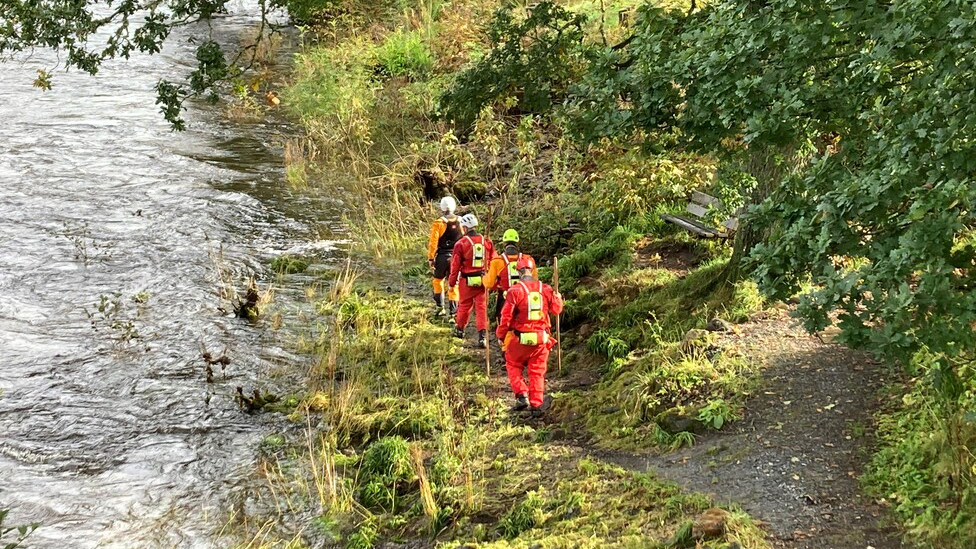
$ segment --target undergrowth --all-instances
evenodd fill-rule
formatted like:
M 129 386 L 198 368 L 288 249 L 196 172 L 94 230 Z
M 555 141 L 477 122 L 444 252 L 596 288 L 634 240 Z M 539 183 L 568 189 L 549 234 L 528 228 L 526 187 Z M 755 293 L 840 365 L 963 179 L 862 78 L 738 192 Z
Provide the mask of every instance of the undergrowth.
M 879 418 L 879 449 L 862 481 L 873 496 L 890 504 L 898 516 L 908 525 L 911 536 L 947 549 L 961 549 L 976 546 L 976 411 L 976 372 L 971 365 L 960 367 L 957 379 L 945 379 L 946 371 L 930 356 L 921 352 L 914 360 L 908 373 L 911 377 L 904 385 L 890 389 L 893 404 Z

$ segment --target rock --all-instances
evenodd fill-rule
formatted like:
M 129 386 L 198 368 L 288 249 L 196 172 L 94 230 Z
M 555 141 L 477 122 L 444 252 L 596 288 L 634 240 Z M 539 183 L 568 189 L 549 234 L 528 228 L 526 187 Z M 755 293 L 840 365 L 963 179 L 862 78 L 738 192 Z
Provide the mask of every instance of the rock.
M 699 329 L 690 329 L 684 336 L 681 341 L 680 346 L 681 350 L 687 353 L 702 348 L 707 347 L 710 337 L 710 331 Z
M 586 323 L 581 325 L 576 329 L 577 337 L 581 340 L 586 340 L 596 331 L 596 327 L 591 323 Z
M 674 407 L 660 414 L 655 418 L 655 422 L 663 429 L 670 434 L 676 434 L 682 432 L 700 432 L 704 430 L 704 424 L 697 419 L 698 414 L 698 410 L 692 409 L 685 409 L 682 407 Z
M 487 184 L 483 182 L 472 180 L 458 182 L 454 184 L 452 190 L 457 199 L 464 203 L 470 203 L 481 199 L 487 194 Z
M 728 322 L 720 318 L 716 317 L 711 320 L 707 325 L 706 329 L 711 332 L 725 332 L 732 331 L 733 329 L 732 325 Z
M 690 417 L 674 412 L 666 412 L 659 417 L 657 422 L 661 427 L 663 429 L 670 434 L 675 434 L 680 432 L 689 431 L 693 425 L 693 421 Z
M 697 518 L 694 522 L 692 530 L 692 537 L 697 540 L 718 538 L 725 534 L 726 527 L 726 522 L 729 516 L 728 512 L 719 508 L 710 508 Z

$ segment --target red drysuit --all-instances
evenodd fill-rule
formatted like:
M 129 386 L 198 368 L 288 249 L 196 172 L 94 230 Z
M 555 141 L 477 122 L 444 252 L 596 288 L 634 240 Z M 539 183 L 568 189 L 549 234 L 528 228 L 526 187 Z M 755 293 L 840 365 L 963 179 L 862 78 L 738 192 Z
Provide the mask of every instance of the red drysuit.
M 545 376 L 550 349 L 556 343 L 550 334 L 550 313 L 559 314 L 563 311 L 563 302 L 560 296 L 548 285 L 536 280 L 523 281 L 515 284 L 508 290 L 506 300 L 496 332 L 499 341 L 506 341 L 506 336 L 512 335 L 505 348 L 506 367 L 511 387 L 516 396 L 528 393 L 530 406 L 539 407 L 543 403 Z M 526 344 L 522 340 L 534 337 L 526 334 L 535 334 L 536 344 Z M 522 374 L 524 366 L 528 368 L 528 387 Z
M 449 287 L 459 287 L 459 302 L 455 321 L 458 328 L 463 330 L 467 324 L 470 316 L 471 309 L 475 308 L 476 326 L 478 331 L 486 330 L 488 326 L 487 311 L 487 297 L 483 280 L 494 251 L 490 240 L 471 229 L 465 236 L 458 240 L 454 247 L 449 280 Z M 480 247 L 480 259 L 475 252 Z

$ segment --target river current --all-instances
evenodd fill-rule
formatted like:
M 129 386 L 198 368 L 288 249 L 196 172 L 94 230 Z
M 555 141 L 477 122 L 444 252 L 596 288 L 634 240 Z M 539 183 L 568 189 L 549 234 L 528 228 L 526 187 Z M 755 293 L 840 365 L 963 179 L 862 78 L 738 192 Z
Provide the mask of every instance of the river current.
M 227 520 L 228 504 L 250 473 L 257 446 L 275 419 L 243 414 L 233 400 L 235 387 L 265 387 L 277 376 L 302 366 L 264 320 L 253 324 L 234 316 L 219 296 L 220 278 L 214 259 L 222 249 L 221 266 L 238 287 L 249 275 L 270 282 L 269 260 L 285 252 L 312 253 L 327 261 L 335 254 L 339 214 L 330 202 L 291 191 L 284 181 L 279 122 L 233 122 L 203 103 L 189 103 L 187 132 L 172 132 L 157 110 L 153 88 L 157 80 L 185 74 L 193 60 L 192 28 L 176 32 L 162 54 L 108 62 L 95 77 L 76 72 L 55 72 L 52 91 L 32 88 L 37 69 L 56 66 L 56 54 L 37 50 L 32 56 L 0 62 L 0 361 L 0 508 L 11 508 L 11 523 L 37 521 L 43 524 L 30 539 L 30 548 L 213 547 L 215 531 Z M 222 41 L 232 43 L 253 30 L 254 18 L 242 11 L 213 21 Z M 208 383 L 200 343 L 216 355 L 226 352 L 232 363 Z M 286 309 L 299 300 L 301 279 L 279 282 L 276 306 Z M 96 307 L 104 295 L 109 308 L 102 314 Z

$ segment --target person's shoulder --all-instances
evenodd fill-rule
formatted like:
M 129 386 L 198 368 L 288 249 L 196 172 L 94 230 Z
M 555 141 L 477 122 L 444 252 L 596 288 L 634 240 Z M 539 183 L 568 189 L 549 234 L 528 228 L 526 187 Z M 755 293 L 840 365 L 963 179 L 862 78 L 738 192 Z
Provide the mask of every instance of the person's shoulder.
M 520 281 L 513 284 L 509 290 L 508 289 L 509 293 L 524 294 L 528 291 L 525 285 Z

